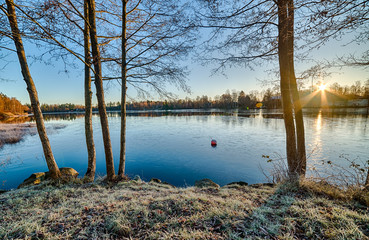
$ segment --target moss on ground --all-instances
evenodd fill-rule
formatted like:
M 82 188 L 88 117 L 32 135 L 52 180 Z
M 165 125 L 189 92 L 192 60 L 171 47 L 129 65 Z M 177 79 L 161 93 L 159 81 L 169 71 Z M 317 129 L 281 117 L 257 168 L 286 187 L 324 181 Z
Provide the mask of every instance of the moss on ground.
M 275 187 L 263 186 L 227 186 L 220 188 L 174 188 L 169 185 L 151 182 L 131 181 L 110 185 L 98 182 L 88 184 L 74 183 L 56 186 L 46 183 L 36 186 L 10 191 L 0 195 L 0 239 L 334 239 L 369 239 L 369 212 L 367 207 L 354 200 L 333 199 L 304 187 L 290 187 L 283 185 Z

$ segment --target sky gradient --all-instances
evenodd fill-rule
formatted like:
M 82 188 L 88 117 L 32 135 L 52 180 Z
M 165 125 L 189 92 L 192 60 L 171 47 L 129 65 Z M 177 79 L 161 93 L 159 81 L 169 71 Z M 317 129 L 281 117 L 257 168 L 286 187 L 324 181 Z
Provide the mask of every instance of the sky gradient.
M 225 70 L 225 75 L 221 74 L 212 75 L 212 69 L 217 68 L 216 64 L 203 66 L 195 60 L 195 56 L 189 56 L 187 60 L 181 64 L 188 67 L 190 73 L 187 82 L 193 94 L 185 93 L 173 86 L 168 86 L 168 89 L 182 99 L 186 97 L 195 98 L 196 96 L 207 95 L 210 97 L 223 94 L 227 89 L 232 90 L 234 89 L 238 91 L 242 90 L 247 93 L 253 90 L 262 90 L 267 88 L 261 84 L 260 80 L 271 80 L 276 78 L 266 71 L 272 69 L 278 69 L 278 61 L 261 63 L 252 70 L 240 67 L 233 67 Z M 61 62 L 55 62 L 47 63 L 33 62 L 31 58 L 28 58 L 31 73 L 36 85 L 39 95 L 40 103 L 56 104 L 67 103 L 83 104 L 84 100 L 83 65 L 77 62 L 77 67 L 69 69 L 69 73 L 64 73 L 64 64 Z M 0 81 L 0 91 L 10 97 L 15 97 L 24 104 L 29 103 L 29 99 L 25 84 L 22 77 L 18 61 L 15 53 L 10 53 L 7 58 L 0 62 L 0 78 L 5 80 Z M 331 60 L 339 56 L 350 54 L 359 54 L 363 51 L 369 48 L 369 44 L 353 44 L 346 46 L 342 45 L 346 42 L 331 41 L 319 49 L 313 51 L 309 54 L 309 58 L 319 61 Z M 346 67 L 341 69 L 337 69 L 339 68 L 328 70 L 333 73 L 328 77 L 324 79 L 314 79 L 314 82 L 323 81 L 329 85 L 336 82 L 342 85 L 350 85 L 357 81 L 366 81 L 369 77 L 369 68 L 360 68 Z M 106 102 L 115 102 L 120 101 L 120 85 L 115 82 L 105 83 L 105 92 Z M 307 69 L 313 65 L 311 61 L 296 62 L 296 71 L 297 73 Z M 31 46 L 25 45 L 26 55 L 38 54 L 39 50 Z M 136 91 L 129 86 L 128 91 L 129 97 L 137 99 Z M 151 100 L 159 100 L 158 96 L 154 92 Z M 96 104 L 96 98 L 94 94 L 93 103 Z M 310 86 L 310 78 L 307 85 Z

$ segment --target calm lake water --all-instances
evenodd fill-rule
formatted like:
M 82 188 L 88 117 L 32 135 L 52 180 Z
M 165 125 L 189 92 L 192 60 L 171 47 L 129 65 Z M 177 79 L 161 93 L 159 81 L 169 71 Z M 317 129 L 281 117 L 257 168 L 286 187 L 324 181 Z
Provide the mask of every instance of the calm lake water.
M 131 177 L 138 175 L 143 179 L 159 178 L 177 186 L 193 185 L 196 179 L 209 178 L 221 185 L 234 181 L 245 181 L 249 183 L 266 182 L 263 169 L 266 173 L 271 166 L 262 155 L 274 156 L 278 155 L 285 156 L 285 141 L 284 124 L 280 113 L 258 110 L 253 112 L 239 113 L 223 113 L 216 111 L 200 111 L 144 112 L 131 112 L 127 118 L 127 155 L 126 168 L 127 174 Z M 330 160 L 336 163 L 343 162 L 341 155 L 356 161 L 365 161 L 369 159 L 369 120 L 365 109 L 351 111 L 347 109 L 341 110 L 305 111 L 305 120 L 307 152 L 310 156 L 308 160 L 308 164 L 318 163 L 322 160 Z M 60 114 L 56 115 L 45 115 L 47 129 L 56 161 L 60 167 L 71 167 L 75 169 L 83 176 L 87 166 L 87 153 L 84 136 L 84 120 L 83 115 L 73 114 Z M 0 168 L 0 189 L 16 188 L 26 178 L 35 172 L 47 171 L 47 166 L 44 159 L 40 142 L 37 135 L 29 135 L 19 143 L 12 145 L 6 145 L 0 149 L 0 162 L 6 162 Z M 97 176 L 105 176 L 105 163 L 99 118 L 95 114 L 93 118 L 94 132 L 94 137 L 97 155 Z M 110 113 L 109 121 L 114 155 L 117 169 L 119 160 L 120 117 L 118 113 Z M 218 147 L 213 148 L 210 144 L 211 139 L 217 139 Z

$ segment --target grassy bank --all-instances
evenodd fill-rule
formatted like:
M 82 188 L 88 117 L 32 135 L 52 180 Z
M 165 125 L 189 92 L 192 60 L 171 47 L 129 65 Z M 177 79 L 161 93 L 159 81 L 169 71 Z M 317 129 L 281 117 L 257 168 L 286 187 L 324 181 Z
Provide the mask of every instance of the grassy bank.
M 51 185 L 47 183 L 40 185 L 7 192 L 0 195 L 0 239 L 156 239 L 291 239 L 369 239 L 369 212 L 367 207 L 353 200 L 335 199 L 306 185 L 299 188 L 283 185 L 271 187 L 261 185 L 251 186 L 230 185 L 220 188 L 175 188 L 165 184 L 136 181 L 124 182 L 111 186 L 98 182 L 90 184 L 75 183 L 64 185 Z

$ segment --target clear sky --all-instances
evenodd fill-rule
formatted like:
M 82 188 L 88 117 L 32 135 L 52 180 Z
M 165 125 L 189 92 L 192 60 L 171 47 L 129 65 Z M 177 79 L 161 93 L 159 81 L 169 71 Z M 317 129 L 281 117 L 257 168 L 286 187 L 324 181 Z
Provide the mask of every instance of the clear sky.
M 271 63 L 265 63 L 254 69 L 254 71 L 244 68 L 238 67 L 230 68 L 225 71 L 226 76 L 219 74 L 211 76 L 211 70 L 217 66 L 213 65 L 202 66 L 189 58 L 183 65 L 187 65 L 190 72 L 188 79 L 188 84 L 192 90 L 192 94 L 187 94 L 173 87 L 167 87 L 180 98 L 188 97 L 193 98 L 197 96 L 206 95 L 210 97 L 223 94 L 227 89 L 248 92 L 252 90 L 260 90 L 265 89 L 258 80 L 272 79 L 275 76 L 269 76 L 266 70 L 278 68 L 277 62 Z M 41 103 L 68 103 L 83 104 L 84 100 L 83 79 L 83 65 L 79 63 L 77 68 L 73 69 L 67 74 L 63 72 L 65 66 L 60 62 L 54 62 L 49 64 L 34 62 L 29 58 L 31 73 L 36 85 Z M 23 103 L 29 103 L 28 94 L 26 88 L 15 53 L 11 53 L 5 60 L 9 62 L 4 68 L 0 70 L 0 78 L 8 80 L 0 82 L 0 91 L 10 97 L 15 97 Z M 343 42 L 339 42 L 331 41 L 323 47 L 311 53 L 310 57 L 316 60 L 332 59 L 337 56 L 352 53 L 359 53 L 369 48 L 369 43 L 358 45 L 342 46 Z M 329 84 L 336 82 L 342 85 L 351 84 L 358 80 L 363 82 L 369 78 L 369 68 L 344 68 L 342 69 L 332 69 L 332 75 L 324 79 L 316 79 L 313 81 L 323 81 Z M 106 91 L 106 102 L 115 102 L 120 101 L 120 85 L 116 83 L 110 83 L 105 87 Z M 296 63 L 297 72 L 302 71 L 310 67 L 312 63 Z M 26 54 L 32 54 L 37 53 L 37 50 L 26 45 Z M 127 91 L 130 97 L 135 98 L 136 94 L 130 86 Z M 0 66 L 3 67 L 5 62 L 1 61 Z M 94 95 L 94 105 L 97 99 Z M 153 94 L 154 97 L 158 95 Z

